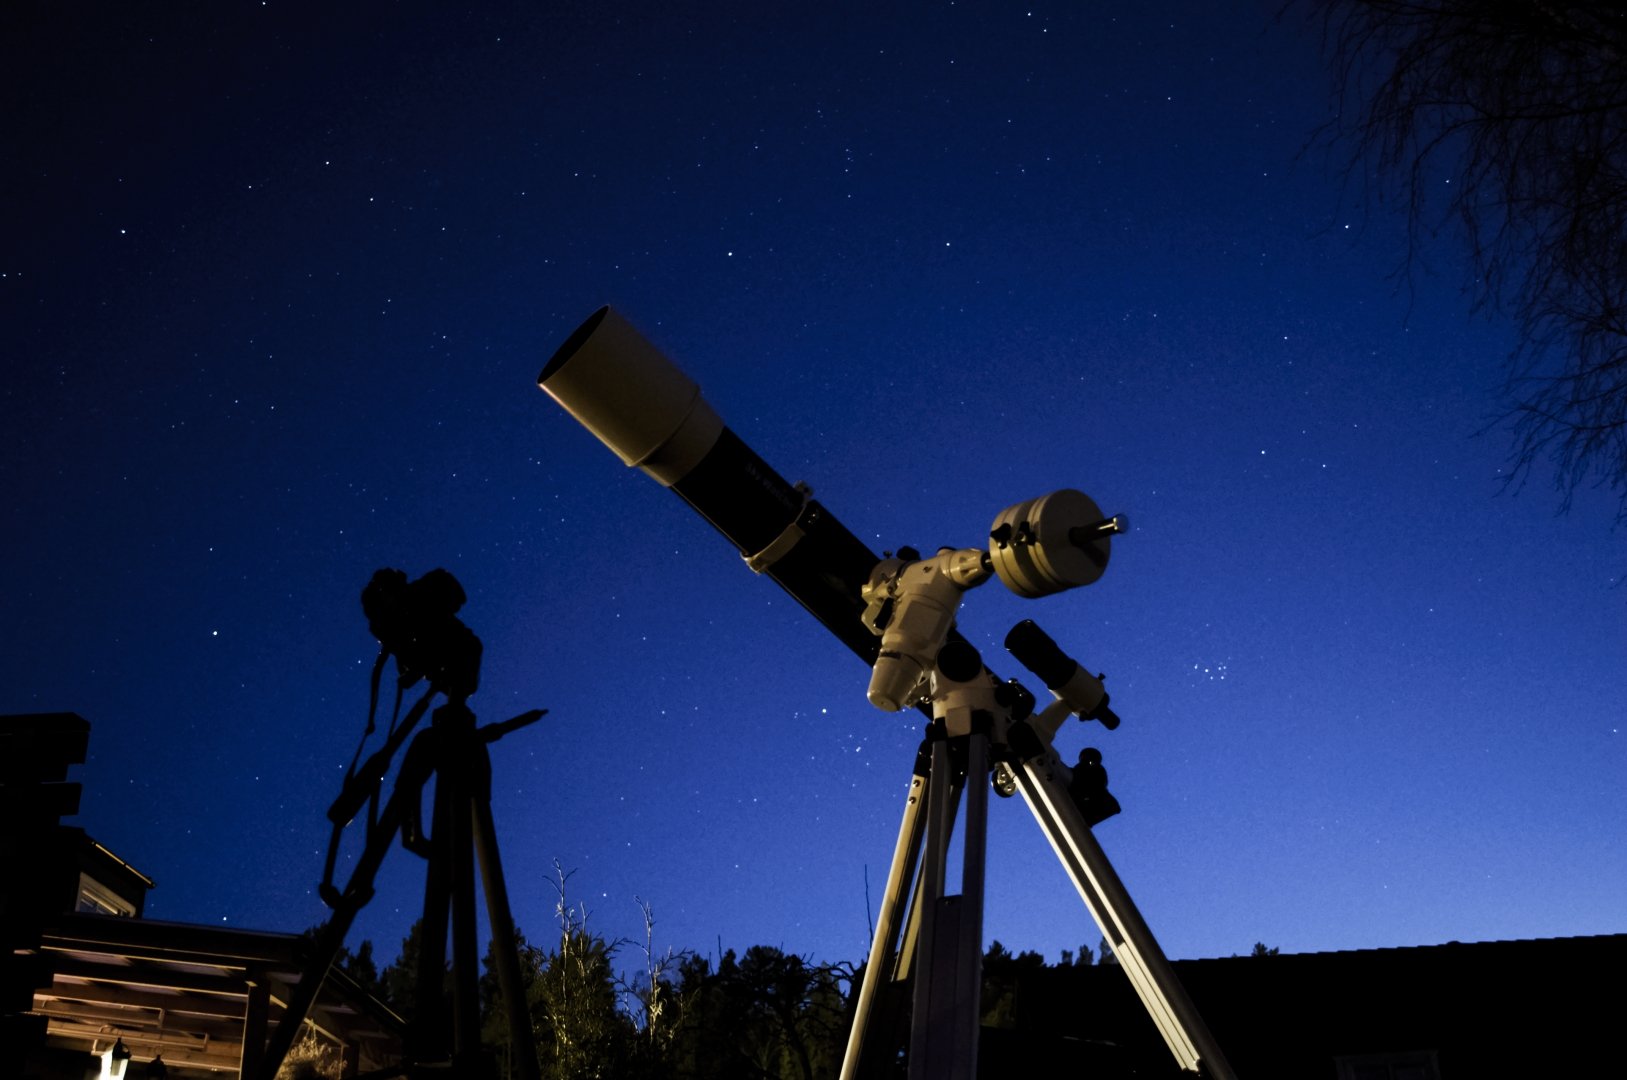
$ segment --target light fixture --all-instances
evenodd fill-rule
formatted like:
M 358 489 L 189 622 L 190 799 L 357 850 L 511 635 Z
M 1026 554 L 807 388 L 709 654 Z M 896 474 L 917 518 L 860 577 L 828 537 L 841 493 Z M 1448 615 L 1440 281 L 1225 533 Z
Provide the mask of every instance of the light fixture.
M 115 1043 L 101 1053 L 102 1065 L 101 1080 L 123 1080 L 127 1075 L 132 1053 L 124 1045 L 121 1038 L 116 1038 Z

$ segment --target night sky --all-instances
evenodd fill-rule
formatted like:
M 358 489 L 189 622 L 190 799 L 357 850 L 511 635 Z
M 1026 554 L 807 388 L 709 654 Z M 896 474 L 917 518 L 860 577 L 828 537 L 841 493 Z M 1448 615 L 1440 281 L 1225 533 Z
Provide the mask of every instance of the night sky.
M 1097 834 L 1171 957 L 1228 955 L 1262 941 L 1291 952 L 1623 931 L 1627 821 L 1627 551 L 1605 495 L 1584 489 L 1564 516 L 1547 472 L 1505 492 L 1509 439 L 1496 425 L 1510 323 L 1472 313 L 1462 246 L 1443 232 L 1405 278 L 1406 225 L 1306 143 L 1330 114 L 1329 77 L 1315 29 L 1267 4 L 611 4 L 235 3 L 7 4 L 0 16 L 0 403 L 1 712 L 76 711 L 93 724 L 79 825 L 157 881 L 148 916 L 292 932 L 317 924 L 326 812 L 362 732 L 375 645 L 357 598 L 375 568 L 450 569 L 469 592 L 462 616 L 487 649 L 474 708 L 484 722 L 545 706 L 550 716 L 494 747 L 495 811 L 518 922 L 533 939 L 549 938 L 557 862 L 597 933 L 642 938 L 639 898 L 654 908 L 657 945 L 709 952 L 766 943 L 828 961 L 861 959 L 898 828 L 921 718 L 869 707 L 864 666 L 671 493 L 621 463 L 534 385 L 552 350 L 601 303 L 613 303 L 692 375 L 731 428 L 876 550 L 978 545 L 1005 506 L 1071 486 L 1133 523 L 1093 587 L 1026 601 L 993 582 L 967 596 L 958 625 L 1003 675 L 1020 673 L 999 644 L 1014 621 L 1031 617 L 1108 683 L 1122 728 L 1065 727 L 1060 748 L 1100 745 L 1123 811 Z M 1020 800 L 992 804 L 986 937 L 1056 957 L 1100 937 Z M 421 904 L 422 862 L 396 850 L 356 931 L 392 957 Z

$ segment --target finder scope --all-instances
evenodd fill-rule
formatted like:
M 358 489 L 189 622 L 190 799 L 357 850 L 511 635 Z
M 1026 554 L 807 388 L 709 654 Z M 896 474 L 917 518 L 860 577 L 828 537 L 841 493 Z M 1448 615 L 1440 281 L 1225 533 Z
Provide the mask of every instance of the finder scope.
M 1096 719 L 1108 730 L 1116 729 L 1121 721 L 1108 705 L 1110 700 L 1100 677 L 1092 675 L 1074 659 L 1066 655 L 1050 636 L 1032 620 L 1024 620 L 1013 627 L 1005 639 L 1005 648 L 1021 663 L 1040 678 L 1045 685 L 1076 714 L 1085 719 Z

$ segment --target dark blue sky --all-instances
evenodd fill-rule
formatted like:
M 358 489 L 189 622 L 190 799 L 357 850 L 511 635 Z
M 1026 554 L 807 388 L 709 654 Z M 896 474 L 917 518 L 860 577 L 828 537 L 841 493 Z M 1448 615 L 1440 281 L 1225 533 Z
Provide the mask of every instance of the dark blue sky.
M 1627 887 L 1622 547 L 1608 500 L 1586 490 L 1563 517 L 1542 473 L 1520 494 L 1499 493 L 1509 443 L 1494 429 L 1508 325 L 1470 317 L 1460 250 L 1445 236 L 1399 289 L 1404 223 L 1361 203 L 1306 142 L 1331 107 L 1317 36 L 1262 5 L 703 5 L 705 12 L 609 5 L 270 4 L 9 5 L 4 19 L 0 243 L 4 644 L 0 712 L 77 710 L 94 724 L 81 825 L 157 880 L 150 916 L 292 931 L 317 923 L 325 814 L 361 731 L 374 644 L 356 598 L 375 568 L 450 569 L 469 591 L 463 618 L 485 641 L 481 719 L 547 706 L 551 716 L 497 746 L 495 809 L 519 922 L 546 939 L 555 861 L 607 937 L 641 934 L 636 896 L 654 905 L 658 943 L 706 951 L 764 943 L 839 961 L 867 948 L 865 874 L 880 895 L 918 734 L 917 716 L 872 710 L 861 664 L 676 499 L 608 453 L 533 385 L 543 361 L 599 303 L 613 302 L 694 376 L 729 425 L 875 549 L 976 545 L 1003 507 L 1066 486 L 1134 523 L 1098 585 L 1034 602 L 989 585 L 967 597 L 959 626 L 1007 674 L 998 644 L 1013 621 L 1031 616 L 1107 681 L 1124 724 L 1117 732 L 1065 728 L 1064 750 L 1099 744 L 1124 811 L 1098 834 L 1171 956 L 1229 955 L 1262 940 L 1295 951 L 1620 931 Z M 1023 807 L 993 806 L 987 936 L 1050 956 L 1100 938 Z M 421 862 L 397 852 L 359 928 L 389 956 L 417 913 Z

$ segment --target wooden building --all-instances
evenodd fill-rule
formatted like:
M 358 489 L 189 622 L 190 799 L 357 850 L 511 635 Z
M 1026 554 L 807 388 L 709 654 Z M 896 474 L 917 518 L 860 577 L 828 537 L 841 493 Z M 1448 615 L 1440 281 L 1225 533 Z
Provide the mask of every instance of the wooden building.
M 82 1079 L 86 1062 L 119 1042 L 132 1056 L 128 1077 L 142 1080 L 152 1060 L 161 1058 L 169 1079 L 253 1077 L 270 1030 L 303 974 L 306 940 L 294 935 L 165 922 L 101 914 L 72 913 L 46 929 L 40 945 L 55 970 L 50 985 L 34 992 L 34 1013 L 47 1019 L 46 1044 L 36 1050 L 24 1077 Z M 341 1060 L 346 1077 L 400 1061 L 401 1019 L 340 972 L 330 972 L 306 1028 Z
M 88 1075 L 177 1080 L 219 1080 L 257 1075 L 267 1039 L 307 968 L 307 942 L 301 936 L 141 919 L 151 879 L 75 827 L 60 824 L 60 818 L 78 813 L 80 785 L 69 780 L 69 768 L 84 761 L 90 725 L 72 712 L 0 716 L 0 1077 L 28 1080 L 83 1080 Z M 331 972 L 304 1028 L 348 1076 L 400 1062 L 402 1020 L 340 972 Z

